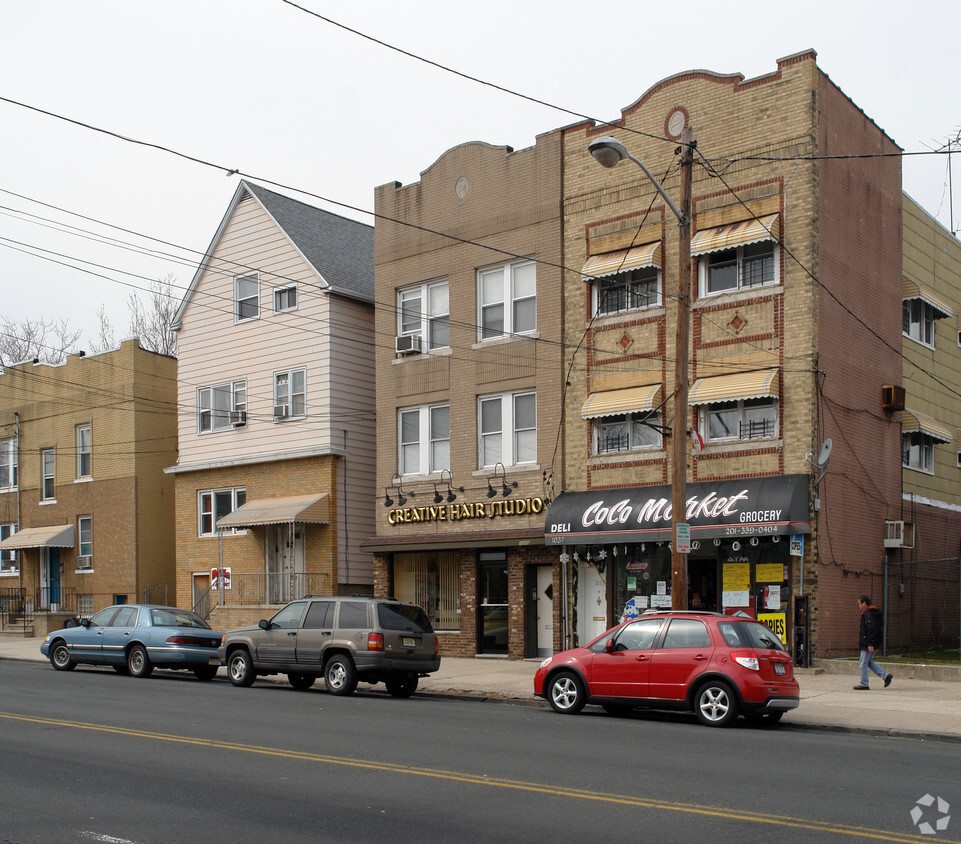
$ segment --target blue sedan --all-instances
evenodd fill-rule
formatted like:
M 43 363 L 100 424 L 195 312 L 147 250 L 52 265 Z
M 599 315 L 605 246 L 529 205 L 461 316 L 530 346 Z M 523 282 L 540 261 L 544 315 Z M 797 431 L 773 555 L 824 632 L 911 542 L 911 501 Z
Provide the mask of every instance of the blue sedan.
M 192 670 L 199 680 L 210 680 L 216 675 L 220 662 L 217 651 L 222 634 L 212 630 L 206 622 L 193 612 L 172 607 L 153 605 L 124 604 L 112 606 L 102 610 L 89 619 L 81 619 L 73 625 L 48 634 L 41 645 L 41 653 L 48 658 L 56 670 L 70 671 L 78 664 L 110 665 L 119 673 L 148 678 L 155 667 Z

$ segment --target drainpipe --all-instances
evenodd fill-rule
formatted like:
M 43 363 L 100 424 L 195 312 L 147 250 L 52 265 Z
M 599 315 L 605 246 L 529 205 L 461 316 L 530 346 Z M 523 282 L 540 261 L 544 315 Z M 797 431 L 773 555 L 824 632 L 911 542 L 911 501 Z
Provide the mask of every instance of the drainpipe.
M 16 409 L 14 413 L 16 425 L 16 447 L 17 469 L 17 530 L 22 530 L 21 519 L 21 511 L 20 472 L 19 461 L 21 432 L 20 431 L 20 420 L 19 413 Z M 23 582 L 23 553 L 18 556 L 18 585 L 22 596 Z

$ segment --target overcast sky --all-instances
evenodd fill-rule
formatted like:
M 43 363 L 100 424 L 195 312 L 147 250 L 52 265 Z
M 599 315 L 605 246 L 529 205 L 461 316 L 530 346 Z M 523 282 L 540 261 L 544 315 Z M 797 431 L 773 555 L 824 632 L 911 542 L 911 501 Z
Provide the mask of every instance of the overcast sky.
M 65 318 L 83 333 L 82 347 L 97 335 L 97 313 L 103 305 L 120 338 L 126 335 L 128 294 L 169 273 L 185 287 L 220 221 L 239 179 L 229 168 L 290 185 L 361 210 L 373 210 L 373 188 L 395 180 L 410 184 L 448 148 L 472 139 L 527 148 L 539 133 L 574 122 L 571 116 L 446 73 L 354 35 L 279 0 L 166 0 L 149 4 L 123 0 L 0 0 L 0 97 L 219 165 L 216 169 L 0 101 L 0 313 L 17 318 Z M 330 2 L 303 0 L 301 5 L 368 35 L 481 79 L 597 119 L 611 120 L 663 78 L 691 69 L 756 76 L 776 71 L 776 59 L 813 47 L 822 70 L 908 153 L 936 149 L 961 130 L 958 49 L 961 7 L 957 0 L 936 0 L 914 8 L 888 0 L 779 4 L 767 2 L 591 3 L 573 0 Z M 902 187 L 946 227 L 950 226 L 946 155 L 906 156 Z M 961 157 L 955 157 L 955 225 L 961 215 Z M 329 210 L 372 223 L 363 213 L 298 196 Z M 135 248 L 103 245 L 105 235 L 133 244 Z M 120 233 L 99 223 L 109 223 L 142 236 Z

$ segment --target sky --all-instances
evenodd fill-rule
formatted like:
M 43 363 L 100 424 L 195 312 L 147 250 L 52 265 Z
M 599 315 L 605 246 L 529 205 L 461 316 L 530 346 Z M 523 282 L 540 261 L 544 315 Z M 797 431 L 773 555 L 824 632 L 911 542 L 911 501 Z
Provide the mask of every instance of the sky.
M 186 288 L 230 201 L 241 173 L 314 194 L 268 186 L 335 213 L 372 223 L 374 188 L 392 181 L 411 183 L 449 148 L 474 140 L 521 149 L 533 145 L 536 135 L 577 121 L 570 114 L 443 71 L 338 27 L 345 26 L 464 74 L 597 120 L 611 120 L 662 79 L 693 68 L 753 78 L 776 70 L 777 59 L 814 48 L 820 68 L 908 154 L 942 148 L 961 131 L 957 54 L 961 15 L 958 0 L 936 0 L 916 9 L 889 0 L 776 4 L 746 0 L 727 8 L 715 2 L 590 4 L 579 0 L 352 2 L 261 0 L 166 0 L 159 4 L 120 0 L 0 0 L 0 314 L 16 319 L 65 320 L 81 333 L 80 349 L 97 340 L 102 309 L 120 339 L 128 334 L 128 297 L 171 275 L 177 288 Z M 905 155 L 902 188 L 947 228 L 951 226 L 947 155 Z M 961 156 L 954 156 L 954 229 L 961 217 Z M 97 129 L 142 142 L 132 144 Z

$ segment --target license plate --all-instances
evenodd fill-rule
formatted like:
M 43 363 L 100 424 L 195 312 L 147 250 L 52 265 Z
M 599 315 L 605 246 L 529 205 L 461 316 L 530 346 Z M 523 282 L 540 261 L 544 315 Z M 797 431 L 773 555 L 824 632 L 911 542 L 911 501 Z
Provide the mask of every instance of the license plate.
M 784 663 L 775 663 L 774 666 L 775 674 L 780 675 L 786 675 L 786 670 Z
M 403 647 L 408 648 L 412 648 L 416 647 L 416 642 L 415 638 L 411 637 L 402 637 L 402 643 Z

